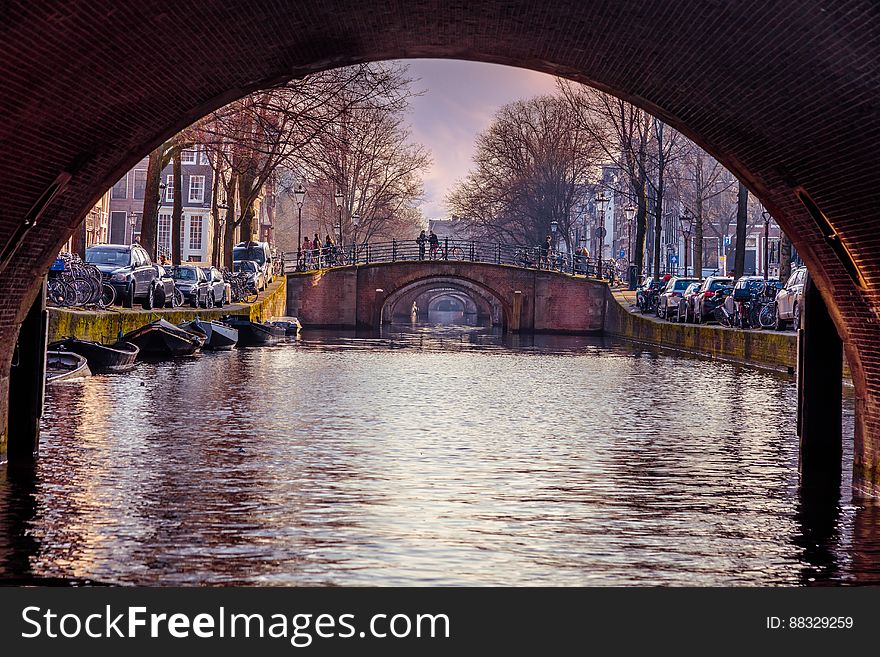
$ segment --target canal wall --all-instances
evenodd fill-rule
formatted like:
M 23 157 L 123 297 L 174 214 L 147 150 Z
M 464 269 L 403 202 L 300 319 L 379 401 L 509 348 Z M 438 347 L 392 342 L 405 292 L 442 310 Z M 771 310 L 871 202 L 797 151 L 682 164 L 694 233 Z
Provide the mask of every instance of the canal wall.
M 708 357 L 762 367 L 794 374 L 797 361 L 797 338 L 795 333 L 764 330 L 744 330 L 713 325 L 679 324 L 632 312 L 629 308 L 631 302 L 621 291 L 608 289 L 606 293 L 605 333 L 639 342 L 677 350 L 700 354 Z
M 254 304 L 231 304 L 218 309 L 195 309 L 185 305 L 172 309 L 156 309 L 148 311 L 137 308 L 129 309 L 114 307 L 110 309 L 92 311 L 62 308 L 49 308 L 48 342 L 69 337 L 106 343 L 115 342 L 120 332 L 126 333 L 158 319 L 164 319 L 174 325 L 194 319 L 218 319 L 227 315 L 248 315 L 252 321 L 262 321 L 275 316 L 284 316 L 286 312 L 286 279 L 282 277 L 272 283 Z

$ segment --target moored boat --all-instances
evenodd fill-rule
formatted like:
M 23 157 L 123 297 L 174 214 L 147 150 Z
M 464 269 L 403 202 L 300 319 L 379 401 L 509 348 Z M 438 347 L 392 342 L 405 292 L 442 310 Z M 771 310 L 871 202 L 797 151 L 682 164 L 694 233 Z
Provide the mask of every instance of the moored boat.
M 139 328 L 124 335 L 122 339 L 140 347 L 140 357 L 176 357 L 193 355 L 204 343 L 204 337 L 180 328 L 165 320 L 160 319 Z
M 281 339 L 285 337 L 285 331 L 282 327 L 275 326 L 269 323 L 258 323 L 250 321 L 247 316 L 239 315 L 231 315 L 223 318 L 222 322 L 238 330 L 238 346 L 242 347 L 255 346 L 267 346 L 277 344 Z
M 64 351 L 47 351 L 46 372 L 46 383 L 55 383 L 63 381 L 67 381 L 91 375 L 86 358 L 76 353 Z
M 297 317 L 287 317 L 274 317 L 269 319 L 268 322 L 273 325 L 285 329 L 285 336 L 292 337 L 298 335 L 302 327 L 302 326 Z
M 203 321 L 199 319 L 194 320 L 182 323 L 177 326 L 183 329 L 195 333 L 204 337 L 205 341 L 202 348 L 212 350 L 232 350 L 236 345 L 239 338 L 239 333 L 238 329 L 220 322 L 210 321 Z
M 140 350 L 138 346 L 129 342 L 120 341 L 114 344 L 106 345 L 97 342 L 80 340 L 76 338 L 69 338 L 55 342 L 50 345 L 50 350 L 71 352 L 81 355 L 87 359 L 89 369 L 94 373 L 118 373 L 130 371 L 136 366 L 136 360 Z

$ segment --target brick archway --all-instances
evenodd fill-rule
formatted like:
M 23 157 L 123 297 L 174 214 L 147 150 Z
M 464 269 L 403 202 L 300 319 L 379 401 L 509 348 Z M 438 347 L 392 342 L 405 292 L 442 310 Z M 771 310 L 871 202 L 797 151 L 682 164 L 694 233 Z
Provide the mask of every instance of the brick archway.
M 431 276 L 406 283 L 387 295 L 380 313 L 383 323 L 392 321 L 395 315 L 405 314 L 396 309 L 402 304 L 404 308 L 408 307 L 414 299 L 433 290 L 442 288 L 447 295 L 451 293 L 470 298 L 491 322 L 495 326 L 507 327 L 510 323 L 510 303 L 499 297 L 497 293 L 483 284 L 461 277 L 439 276 Z
M 209 111 L 252 90 L 313 71 L 362 61 L 414 57 L 447 57 L 522 66 L 593 84 L 651 111 L 691 137 L 747 183 L 779 221 L 809 265 L 843 339 L 857 394 L 856 472 L 868 479 L 880 479 L 880 252 L 877 193 L 880 77 L 879 8 L 866 0 L 771 2 L 750 0 L 708 4 L 702 0 L 619 2 L 608 0 L 558 0 L 540 5 L 522 0 L 385 3 L 371 0 L 361 2 L 279 3 L 268 0 L 223 0 L 199 7 L 159 0 L 120 5 L 111 1 L 35 3 L 14 0 L 5 7 L 0 53 L 4 82 L 0 127 L 0 251 L 15 252 L 0 263 L 0 427 L 6 412 L 9 367 L 19 326 L 56 251 L 98 196 L 156 144 Z

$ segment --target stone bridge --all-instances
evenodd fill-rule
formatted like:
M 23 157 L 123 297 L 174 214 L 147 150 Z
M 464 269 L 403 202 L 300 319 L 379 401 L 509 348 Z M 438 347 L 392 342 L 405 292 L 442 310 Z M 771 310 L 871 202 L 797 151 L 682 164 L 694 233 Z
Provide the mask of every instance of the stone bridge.
M 413 302 L 431 303 L 432 299 L 444 296 L 456 298 L 466 305 L 469 300 L 478 318 L 511 332 L 546 332 L 580 334 L 599 333 L 603 329 L 606 285 L 600 281 L 556 272 L 485 263 L 443 261 L 403 262 L 351 266 L 288 274 L 288 314 L 297 316 L 305 327 L 328 328 L 373 329 L 396 318 L 409 319 Z

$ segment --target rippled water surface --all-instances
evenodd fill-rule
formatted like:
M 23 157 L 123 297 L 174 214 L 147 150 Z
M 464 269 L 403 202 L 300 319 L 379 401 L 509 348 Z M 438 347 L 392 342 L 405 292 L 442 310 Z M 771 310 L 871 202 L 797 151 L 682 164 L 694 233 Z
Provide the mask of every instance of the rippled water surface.
M 784 585 L 878 581 L 877 508 L 849 498 L 807 494 L 798 487 L 794 383 L 788 378 L 749 368 L 666 353 L 605 339 L 545 337 L 504 339 L 467 327 L 424 327 L 368 338 L 312 332 L 279 347 L 203 355 L 175 362 L 143 363 L 133 374 L 101 376 L 49 388 L 40 457 L 33 473 L 0 467 L 0 577 L 83 579 L 106 583 L 305 585 Z M 852 403 L 847 400 L 846 423 L 851 435 Z

